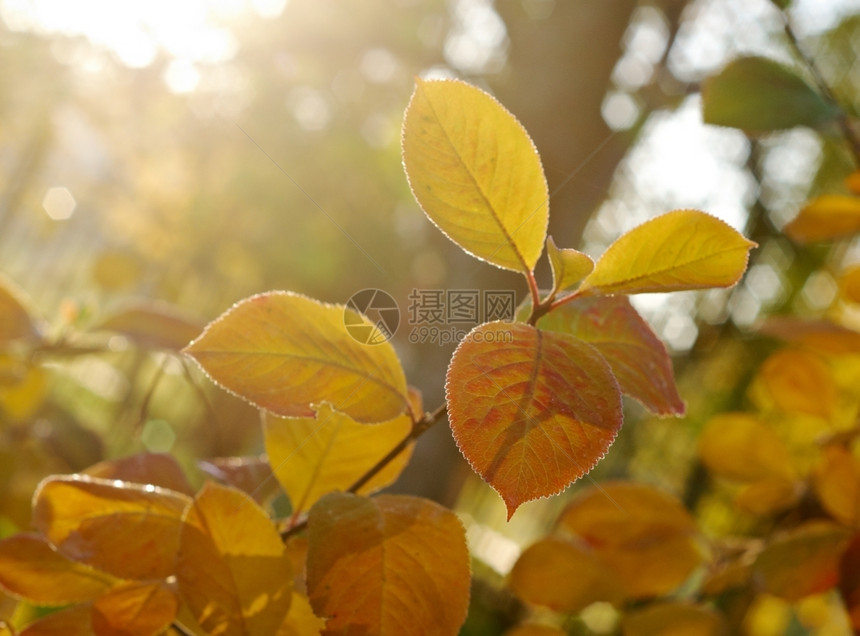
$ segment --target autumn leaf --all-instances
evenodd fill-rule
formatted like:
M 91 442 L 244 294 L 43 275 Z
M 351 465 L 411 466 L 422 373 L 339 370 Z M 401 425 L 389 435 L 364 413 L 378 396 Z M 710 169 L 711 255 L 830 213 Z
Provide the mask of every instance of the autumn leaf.
M 238 634 L 274 634 L 284 621 L 290 606 L 292 585 L 292 566 L 278 532 L 264 511 L 249 497 L 236 489 L 207 482 L 187 511 L 183 524 L 177 570 L 177 578 L 181 596 L 197 622 L 209 633 Z
M 325 634 L 372 634 L 382 636 L 406 634 L 455 635 L 465 619 L 469 601 L 470 568 L 463 527 L 454 513 L 428 500 L 400 495 L 381 495 L 371 499 L 351 494 L 333 493 L 322 498 L 310 511 L 308 520 L 309 548 L 307 567 L 308 593 L 316 615 L 328 618 Z
M 91 609 L 89 605 L 77 605 L 53 613 L 29 624 L 19 632 L 17 636 L 93 636 L 93 632 L 91 620 Z
M 294 591 L 288 614 L 283 623 L 277 631 L 277 636 L 317 636 L 321 634 L 326 625 L 326 621 L 316 616 L 313 612 L 309 599 L 303 594 Z
M 538 321 L 537 326 L 543 329 L 569 334 L 595 347 L 608 363 L 622 392 L 635 398 L 652 412 L 662 415 L 682 415 L 685 411 L 685 406 L 678 393 L 673 374 L 672 363 L 665 346 L 624 296 L 578 298 L 557 307 Z
M 452 240 L 467 252 L 501 268 L 524 272 L 533 270 L 542 250 L 548 222 L 548 189 L 538 154 L 526 131 L 513 115 L 487 93 L 460 81 L 418 81 L 406 112 L 402 140 L 403 162 L 413 194 L 428 217 Z
M 207 474 L 214 479 L 231 486 L 249 495 L 258 503 L 264 503 L 281 491 L 272 471 L 266 455 L 254 455 L 256 456 L 215 458 L 198 461 L 198 466 Z
M 92 620 L 93 630 L 96 636 L 146 634 L 159 634 L 169 627 L 176 616 L 179 602 L 176 592 L 163 582 L 126 582 L 118 585 L 96 599 L 92 606 Z
M 835 194 L 826 194 L 809 201 L 800 211 L 797 216 L 783 227 L 783 232 L 795 242 L 803 244 L 814 242 L 832 240 L 850 236 L 860 232 L 860 197 Z
M 592 548 L 599 557 L 623 584 L 626 598 L 637 598 L 667 594 L 682 584 L 704 560 L 697 543 L 697 531 L 695 521 L 677 499 L 650 486 L 628 482 L 618 481 L 603 483 L 582 493 L 570 503 L 559 519 L 559 528 L 576 536 Z
M 748 251 L 757 245 L 745 238 L 723 221 L 698 210 L 675 210 L 646 222 L 623 235 L 610 246 L 596 263 L 593 271 L 582 282 L 578 293 L 593 295 L 624 294 L 677 291 L 717 287 L 729 287 L 737 283 L 747 266 Z
M 622 620 L 622 628 L 624 636 L 680 636 L 685 635 L 708 636 L 724 636 L 729 633 L 729 626 L 724 616 L 711 608 L 680 601 L 670 601 L 666 602 L 656 602 L 648 606 L 625 614 Z
M 289 497 L 295 513 L 307 511 L 322 495 L 335 490 L 346 490 L 379 461 L 411 432 L 412 418 L 405 414 L 387 422 L 371 426 L 359 424 L 348 416 L 323 405 L 315 418 L 281 418 L 266 414 L 262 417 L 266 451 L 275 474 Z M 369 494 L 394 482 L 408 463 L 412 449 L 411 445 L 360 489 L 358 493 Z M 421 413 L 420 399 L 415 399 L 412 412 Z
M 144 485 L 149 484 L 193 496 L 193 490 L 188 482 L 182 469 L 174 457 L 165 453 L 151 453 L 145 452 L 121 458 L 103 461 L 88 468 L 82 472 L 87 475 L 107 480 L 121 480 Z
M 823 508 L 837 520 L 850 527 L 857 527 L 860 523 L 860 461 L 849 451 L 843 447 L 835 446 L 829 446 L 824 449 L 820 463 L 814 471 L 814 482 L 815 490 Z
M 762 365 L 759 373 L 762 381 L 772 399 L 778 408 L 788 413 L 799 413 L 829 419 L 836 410 L 837 404 L 838 390 L 830 368 L 820 356 L 809 352 L 787 349 L 783 349 L 769 356 Z
M 110 588 L 116 582 L 113 577 L 81 563 L 69 560 L 51 547 L 43 537 L 32 532 L 13 536 L 0 541 L 0 587 L 12 594 L 38 605 L 52 606 L 91 601 Z
M 511 589 L 521 599 L 532 604 L 550 608 L 555 611 L 569 614 L 576 613 L 592 603 L 600 601 L 616 603 L 624 599 L 624 591 L 621 583 L 593 549 L 583 543 L 560 537 L 547 537 L 531 545 L 520 555 L 509 576 Z
M 174 573 L 183 511 L 192 501 L 185 495 L 164 489 L 125 482 L 104 480 L 81 475 L 48 477 L 39 484 L 34 495 L 33 524 L 65 557 L 100 569 L 122 578 L 141 580 L 166 578 Z
M 312 417 L 316 405 L 326 402 L 360 422 L 373 423 L 391 419 L 405 411 L 407 394 L 405 378 L 393 347 L 387 342 L 370 346 L 359 342 L 350 335 L 344 324 L 345 316 L 355 323 L 368 320 L 344 306 L 328 305 L 290 292 L 270 292 L 250 297 L 238 303 L 206 327 L 203 333 L 185 349 L 216 383 L 260 407 L 284 416 Z
M 759 133 L 790 128 L 803 125 L 815 126 L 834 119 L 839 111 L 791 69 L 775 61 L 761 57 L 750 56 L 735 59 L 716 75 L 705 81 L 702 90 L 703 115 L 705 123 L 739 128 L 750 133 Z
M 594 269 L 594 263 L 588 255 L 573 249 L 568 248 L 560 249 L 555 244 L 551 236 L 546 239 L 547 254 L 551 267 L 553 278 L 553 291 L 559 291 L 576 285 Z
M 474 470 L 503 497 L 510 517 L 521 503 L 558 492 L 589 471 L 606 452 L 622 424 L 621 398 L 617 383 L 607 363 L 595 348 L 566 334 L 540 330 L 524 324 L 494 322 L 478 326 L 469 333 L 454 353 L 447 372 L 446 391 L 450 426 L 459 448 Z
M 773 429 L 755 416 L 747 413 L 723 413 L 715 416 L 706 423 L 699 437 L 699 452 L 703 462 L 710 470 L 725 478 L 742 482 L 752 482 L 768 477 L 778 476 L 787 479 L 794 479 L 797 475 L 792 466 L 792 459 L 787 447 Z

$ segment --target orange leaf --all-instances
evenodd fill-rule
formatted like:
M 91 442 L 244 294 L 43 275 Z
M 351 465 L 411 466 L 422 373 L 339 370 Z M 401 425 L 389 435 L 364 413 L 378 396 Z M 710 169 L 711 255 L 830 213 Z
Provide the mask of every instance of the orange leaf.
M 814 472 L 814 483 L 816 492 L 824 509 L 840 522 L 850 526 L 857 526 L 860 522 L 860 461 L 844 448 L 836 446 L 830 446 L 825 449 L 821 463 Z
M 265 455 L 256 455 L 258 456 L 215 458 L 199 461 L 198 465 L 202 470 L 215 479 L 234 487 L 254 498 L 259 503 L 265 502 L 279 492 L 278 482 L 274 477 L 269 463 Z
M 90 328 L 95 331 L 110 331 L 124 336 L 139 346 L 146 348 L 178 351 L 184 347 L 200 332 L 202 325 L 198 322 L 182 315 L 174 308 L 164 303 L 154 303 L 127 307 L 109 316 Z
M 783 231 L 789 238 L 801 244 L 836 239 L 852 235 L 860 231 L 860 197 L 845 195 L 828 194 L 818 197 L 808 202 L 800 211 L 794 219 L 784 226 Z
M 777 407 L 788 413 L 800 413 L 829 419 L 836 408 L 837 388 L 830 368 L 819 356 L 806 352 L 790 350 L 781 350 L 771 355 L 763 364 L 760 371 L 761 377 Z
M 361 424 L 323 404 L 315 418 L 281 418 L 264 414 L 264 435 L 267 454 L 277 477 L 292 502 L 294 512 L 305 512 L 324 494 L 337 490 L 346 490 L 408 435 L 413 424 L 410 415 L 402 415 L 390 421 L 372 426 Z M 360 494 L 368 494 L 393 483 L 408 463 L 412 445 L 403 452 L 360 489 Z M 413 405 L 413 412 L 421 413 L 420 399 Z
M 763 478 L 776 476 L 791 479 L 796 477 L 788 449 L 772 428 L 762 422 L 755 416 L 745 413 L 725 413 L 714 416 L 706 423 L 699 438 L 699 452 L 703 462 L 710 470 L 728 479 L 744 482 L 752 482 Z
M 92 605 L 92 620 L 93 630 L 96 636 L 132 636 L 140 634 L 159 634 L 169 627 L 176 616 L 179 604 L 176 592 L 161 582 L 144 583 L 140 582 L 126 582 L 115 587 L 97 599 Z
M 265 512 L 250 497 L 235 489 L 207 481 L 187 513 L 183 527 L 177 572 L 178 583 L 181 595 L 197 622 L 209 633 L 230 634 L 274 634 L 283 622 L 290 607 L 293 578 L 291 564 L 280 536 Z
M 352 326 L 363 322 L 372 327 L 368 320 L 347 307 L 324 304 L 294 293 L 272 292 L 251 297 L 238 303 L 206 327 L 203 333 L 185 349 L 218 384 L 260 407 L 285 416 L 313 417 L 315 406 L 326 402 L 360 422 L 373 423 L 391 419 L 402 413 L 406 407 L 406 384 L 404 374 L 392 345 L 388 342 L 372 345 L 361 344 L 351 336 L 343 323 L 347 318 Z
M 756 246 L 723 221 L 698 210 L 676 210 L 650 220 L 626 233 L 609 246 L 580 286 L 580 291 L 595 295 L 599 294 L 663 292 L 731 286 L 737 283 L 746 268 L 749 250 Z
M 808 522 L 771 541 L 758 556 L 754 565 L 754 575 L 762 584 L 764 591 L 792 602 L 797 601 L 807 596 L 829 590 L 838 582 L 837 568 L 839 559 L 850 537 L 847 530 L 832 523 L 820 522 Z
M 176 459 L 165 453 L 149 453 L 145 452 L 122 458 L 104 461 L 89 467 L 82 473 L 95 477 L 108 480 L 120 480 L 140 484 L 150 484 L 185 494 L 193 495 L 193 491 Z
M 707 607 L 678 601 L 655 603 L 643 609 L 633 611 L 625 615 L 622 621 L 623 636 L 682 636 L 686 635 L 705 636 L 723 636 L 729 633 L 727 621 L 723 615 Z
M 33 523 L 64 556 L 98 568 L 122 578 L 135 579 L 165 578 L 173 574 L 178 547 L 182 513 L 191 500 L 185 495 L 153 486 L 143 486 L 127 482 L 103 480 L 81 475 L 48 477 L 39 484 L 34 495 Z
M 673 591 L 690 576 L 694 569 L 702 563 L 702 556 L 696 543 L 697 532 L 694 520 L 677 499 L 650 486 L 620 481 L 605 483 L 585 491 L 570 504 L 559 519 L 559 527 L 579 537 L 587 543 L 624 584 L 627 596 L 633 598 L 660 595 Z
M 455 514 L 431 501 L 409 496 L 383 495 L 371 499 L 344 493 L 332 493 L 321 499 L 310 511 L 308 521 L 309 544 L 307 581 L 310 600 L 317 616 L 328 617 L 326 634 L 376 634 L 381 636 L 407 634 L 456 634 L 465 619 L 468 606 L 470 578 L 469 560 L 463 527 Z
M 39 605 L 62 605 L 93 600 L 112 585 L 115 579 L 109 575 L 68 559 L 57 552 L 39 535 L 27 533 L 15 535 L 0 541 L 0 586 L 10 593 Z
M 850 624 L 856 634 L 860 629 L 860 534 L 856 534 L 840 559 L 839 566 L 839 591 L 845 607 L 847 611 Z
M 28 307 L 29 303 L 20 289 L 4 276 L 0 275 L 0 343 L 6 343 L 18 340 L 40 340 L 42 330 L 39 320 Z
M 510 586 L 514 593 L 526 602 L 546 607 L 558 612 L 576 613 L 596 601 L 619 602 L 624 597 L 622 584 L 594 550 L 584 544 L 559 537 L 547 537 L 528 547 L 520 556 L 510 573 Z
M 589 471 L 606 452 L 622 424 L 621 399 L 617 384 L 605 360 L 593 347 L 565 334 L 539 330 L 527 325 L 495 322 L 481 325 L 472 330 L 455 351 L 447 371 L 446 390 L 450 425 L 458 446 L 475 471 L 501 495 L 506 504 L 509 518 L 521 503 L 558 492 Z
M 760 333 L 776 338 L 814 349 L 821 352 L 840 355 L 860 353 L 860 333 L 837 324 L 824 320 L 806 320 L 789 316 L 769 317 L 759 329 Z
M 607 361 L 619 385 L 622 392 L 635 398 L 651 411 L 661 415 L 682 415 L 685 411 L 685 406 L 678 393 L 674 378 L 671 360 L 664 345 L 624 296 L 579 298 L 561 305 L 539 320 L 537 326 L 543 329 L 569 334 L 594 346 Z
M 28 625 L 19 632 L 18 636 L 93 636 L 91 622 L 91 609 L 89 605 L 77 605 L 51 614 Z

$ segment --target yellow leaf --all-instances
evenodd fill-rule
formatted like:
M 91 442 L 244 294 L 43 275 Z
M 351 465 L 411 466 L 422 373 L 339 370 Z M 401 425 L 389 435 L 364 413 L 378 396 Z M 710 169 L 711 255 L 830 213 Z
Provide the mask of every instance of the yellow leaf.
M 745 413 L 724 413 L 713 417 L 706 424 L 699 438 L 699 452 L 703 462 L 710 470 L 728 479 L 744 482 L 752 482 L 763 478 L 776 476 L 792 480 L 796 476 L 788 449 L 772 428 L 763 423 L 755 416 Z
M 624 598 L 623 587 L 613 571 L 603 562 L 595 551 L 585 544 L 558 537 L 547 537 L 528 547 L 520 556 L 510 573 L 510 587 L 518 597 L 529 603 L 546 607 L 562 613 L 576 613 L 596 601 L 619 602 Z
M 16 596 L 30 601 L 38 605 L 63 605 L 92 600 L 111 587 L 116 580 L 107 574 L 68 559 L 57 552 L 41 536 L 34 534 L 19 534 L 0 541 L 0 586 Z
M 592 271 L 595 264 L 589 256 L 576 250 L 567 248 L 563 249 L 558 248 L 550 235 L 546 242 L 546 248 L 553 276 L 553 291 L 559 291 L 573 286 L 578 283 Z
M 283 622 L 290 607 L 293 579 L 291 563 L 278 532 L 264 511 L 249 497 L 236 489 L 207 482 L 187 512 L 182 530 L 177 572 L 180 593 L 195 619 L 208 633 L 225 634 L 274 634 Z
M 709 608 L 679 601 L 655 603 L 643 609 L 635 610 L 625 615 L 622 621 L 622 632 L 624 636 L 728 636 L 729 628 L 724 616 Z
M 403 412 L 407 404 L 406 380 L 396 354 L 390 342 L 368 345 L 354 339 L 346 329 L 345 322 L 371 324 L 367 319 L 348 308 L 325 304 L 290 292 L 270 292 L 248 298 L 238 303 L 206 327 L 203 333 L 184 350 L 194 358 L 216 383 L 260 407 L 281 415 L 307 417 L 314 416 L 314 406 L 326 402 L 360 422 L 373 423 L 392 419 Z
M 320 618 L 315 615 L 308 599 L 304 594 L 294 592 L 288 615 L 278 631 L 276 636 L 318 636 L 326 626 L 326 621 Z
M 77 605 L 51 614 L 28 625 L 19 632 L 18 636 L 93 636 L 91 621 L 91 609 L 89 605 Z
M 344 493 L 333 493 L 324 497 L 311 509 L 308 519 L 309 549 L 307 565 L 308 594 L 316 614 L 327 618 L 326 635 L 355 634 L 399 635 L 404 634 L 455 634 L 465 620 L 469 601 L 470 569 L 464 529 L 454 513 L 431 501 L 410 496 L 380 495 L 372 499 Z
M 860 266 L 856 266 L 850 268 L 843 273 L 839 280 L 842 297 L 846 300 L 853 303 L 860 303 Z
M 191 500 L 185 495 L 153 486 L 144 486 L 127 482 L 103 480 L 81 475 L 48 477 L 39 484 L 34 495 L 33 524 L 64 556 L 93 566 L 119 577 L 138 580 L 168 577 L 174 573 L 176 555 L 178 548 L 182 513 Z
M 92 618 L 93 630 L 96 636 L 110 636 L 120 634 L 160 634 L 170 626 L 177 614 L 179 602 L 176 592 L 163 582 L 126 582 L 118 585 L 98 598 L 92 605 Z
M 414 195 L 428 217 L 452 240 L 469 253 L 501 268 L 524 272 L 533 270 L 542 250 L 548 221 L 548 189 L 538 154 L 530 138 L 517 119 L 492 97 L 479 89 L 459 81 L 418 81 L 405 115 L 402 144 L 404 166 Z
M 663 292 L 731 286 L 737 283 L 746 268 L 749 250 L 756 246 L 724 222 L 703 212 L 695 210 L 675 210 L 646 222 L 623 235 L 611 245 L 596 263 L 594 269 L 581 284 L 580 291 L 593 295 L 598 294 Z
M 262 417 L 266 452 L 275 474 L 292 502 L 294 512 L 304 512 L 326 493 L 338 490 L 346 490 L 409 434 L 412 424 L 411 416 L 405 414 L 387 422 L 371 426 L 359 424 L 346 415 L 332 410 L 328 405 L 322 405 L 315 418 L 281 418 L 267 414 Z M 373 492 L 393 483 L 405 467 L 411 455 L 411 445 L 358 491 L 362 494 Z M 414 405 L 414 413 L 421 413 L 420 401 Z
M 845 195 L 828 194 L 818 197 L 810 201 L 805 205 L 794 219 L 784 226 L 783 231 L 789 238 L 801 244 L 835 239 L 852 235 L 860 231 L 860 197 Z
M 836 410 L 838 390 L 831 370 L 821 357 L 808 352 L 785 349 L 772 354 L 763 364 L 760 371 L 761 379 L 778 408 L 788 413 L 800 413 L 829 419 Z
M 796 505 L 803 493 L 803 489 L 798 481 L 777 476 L 775 477 L 767 477 L 744 486 L 736 496 L 734 500 L 738 507 L 757 515 L 769 515 L 789 509 Z
M 120 480 L 144 485 L 148 484 L 189 495 L 194 495 L 193 491 L 176 459 L 169 454 L 144 452 L 121 458 L 103 461 L 87 468 L 83 473 L 90 476 L 108 480 Z

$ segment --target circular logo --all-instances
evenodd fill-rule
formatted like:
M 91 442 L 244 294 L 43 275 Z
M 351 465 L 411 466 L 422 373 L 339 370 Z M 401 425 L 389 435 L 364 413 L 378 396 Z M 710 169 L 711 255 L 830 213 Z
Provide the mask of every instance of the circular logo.
M 373 345 L 388 341 L 394 334 L 399 326 L 400 316 L 399 308 L 393 297 L 383 290 L 371 288 L 358 291 L 350 297 L 344 311 L 344 324 L 347 330 L 354 339 L 363 344 Z

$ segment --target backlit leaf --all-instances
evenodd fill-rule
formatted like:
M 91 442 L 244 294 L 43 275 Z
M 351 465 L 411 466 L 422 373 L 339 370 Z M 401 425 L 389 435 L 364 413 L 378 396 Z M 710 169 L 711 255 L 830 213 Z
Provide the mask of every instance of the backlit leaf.
M 728 624 L 724 616 L 709 608 L 679 601 L 658 603 L 627 613 L 622 620 L 622 632 L 624 636 L 726 636 L 730 633 Z
M 559 291 L 574 286 L 589 274 L 594 269 L 594 263 L 588 255 L 573 249 L 568 248 L 560 249 L 555 244 L 552 237 L 548 237 L 546 243 L 547 253 L 551 267 L 553 278 L 553 291 Z
M 79 605 L 55 612 L 28 625 L 19 632 L 17 636 L 93 636 L 91 621 L 91 609 L 89 605 Z
M 739 128 L 750 133 L 757 133 L 785 129 L 800 125 L 815 126 L 833 119 L 838 113 L 838 109 L 832 105 L 794 71 L 773 60 L 761 57 L 742 57 L 731 62 L 719 73 L 705 81 L 702 91 L 703 112 L 704 122 L 711 124 Z
M 624 598 L 623 587 L 615 575 L 589 546 L 560 537 L 547 537 L 528 547 L 517 560 L 510 574 L 510 587 L 518 597 L 529 603 L 546 607 L 562 613 L 576 613 L 592 603 L 599 601 L 618 602 Z
M 822 505 L 835 519 L 849 526 L 855 526 L 860 525 L 860 461 L 845 448 L 836 446 L 829 446 L 824 451 L 820 465 L 816 469 L 814 475 L 815 490 Z
M 833 587 L 838 581 L 837 567 L 839 559 L 848 542 L 849 534 L 845 528 L 827 522 L 810 522 L 805 525 L 798 527 L 771 541 L 758 556 L 754 565 L 754 579 L 760 581 L 764 591 L 792 602 L 813 594 L 825 591 Z
M 187 511 L 182 531 L 177 577 L 182 598 L 199 624 L 210 633 L 225 634 L 274 634 L 283 622 L 290 607 L 293 580 L 292 567 L 278 532 L 264 511 L 250 497 L 235 489 L 208 481 Z
M 860 333 L 838 324 L 825 320 L 807 320 L 790 316 L 775 316 L 767 319 L 759 328 L 759 333 L 817 350 L 823 353 L 838 354 L 860 354 Z
M 405 115 L 402 144 L 404 165 L 414 196 L 428 217 L 450 238 L 468 253 L 502 268 L 525 272 L 533 269 L 541 253 L 548 223 L 548 189 L 538 154 L 530 138 L 517 119 L 492 97 L 479 89 L 459 81 L 418 81 Z
M 459 448 L 474 470 L 503 497 L 510 517 L 522 502 L 557 493 L 590 470 L 607 451 L 622 424 L 621 398 L 617 383 L 604 359 L 593 347 L 566 334 L 540 330 L 521 323 L 494 322 L 480 325 L 470 332 L 455 351 L 447 371 L 446 390 L 450 426 Z
M 621 236 L 604 252 L 591 273 L 582 283 L 580 290 L 591 295 L 601 294 L 662 292 L 732 286 L 737 283 L 746 268 L 749 250 L 756 246 L 723 221 L 698 210 L 675 210 L 648 221 Z
M 856 266 L 848 269 L 842 274 L 839 281 L 842 297 L 846 300 L 853 303 L 860 303 L 860 266 Z
M 104 461 L 89 467 L 82 473 L 95 477 L 108 480 L 119 480 L 141 484 L 150 484 L 185 494 L 193 495 L 193 490 L 188 482 L 182 469 L 174 457 L 166 453 L 151 453 L 145 452 L 122 458 Z
M 603 483 L 580 494 L 566 509 L 559 520 L 559 528 L 571 533 L 583 540 L 615 574 L 625 587 L 626 595 L 633 598 L 665 594 L 674 590 L 690 576 L 694 569 L 702 563 L 703 558 L 696 541 L 697 534 L 695 521 L 676 498 L 647 485 L 619 481 Z
M 316 616 L 313 612 L 309 599 L 304 595 L 294 591 L 288 614 L 284 622 L 277 632 L 277 636 L 318 636 L 325 627 L 326 621 Z
M 94 330 L 114 332 L 127 338 L 141 347 L 177 351 L 183 348 L 201 332 L 201 324 L 181 314 L 174 308 L 163 303 L 153 303 L 127 307 L 105 318 L 90 329 Z
M 607 297 L 579 298 L 558 307 L 540 319 L 537 324 L 539 328 L 570 334 L 596 348 L 609 364 L 622 392 L 635 398 L 651 411 L 661 415 L 682 415 L 686 409 L 680 397 L 675 383 L 671 360 L 664 345 L 624 296 Z
M 831 240 L 846 237 L 860 232 L 860 197 L 834 194 L 826 194 L 818 197 L 808 202 L 800 211 L 794 219 L 784 226 L 783 230 L 785 234 L 795 242 L 803 244 L 813 242 Z
M 247 494 L 259 503 L 265 502 L 280 491 L 278 483 L 273 474 L 268 460 L 264 454 L 246 457 L 237 457 L 215 458 L 199 461 L 198 464 L 201 469 L 213 478 L 236 488 Z
M 699 452 L 703 462 L 710 470 L 728 479 L 744 482 L 751 482 L 767 477 L 779 476 L 788 479 L 796 477 L 789 450 L 773 429 L 754 416 L 746 413 L 724 413 L 715 416 L 706 423 L 699 438 Z
M 0 344 L 4 344 L 18 340 L 36 340 L 41 338 L 41 329 L 39 321 L 28 307 L 29 303 L 21 290 L 4 276 L 0 275 Z
M 855 632 L 860 631 L 860 534 L 856 534 L 840 559 L 838 571 L 839 575 L 839 589 L 842 600 L 847 611 L 850 625 Z
M 470 568 L 463 527 L 455 514 L 433 502 L 415 497 L 383 495 L 371 499 L 344 493 L 332 493 L 321 499 L 310 511 L 308 521 L 309 544 L 307 580 L 309 596 L 316 615 L 328 618 L 326 634 L 361 634 L 384 636 L 406 634 L 455 635 L 465 619 L 469 600 Z
M 315 418 L 282 418 L 264 414 L 263 425 L 266 451 L 276 476 L 289 496 L 295 512 L 307 511 L 322 495 L 335 490 L 346 490 L 408 435 L 412 426 L 411 416 L 405 414 L 387 422 L 371 426 L 359 424 L 346 415 L 332 410 L 328 405 L 323 405 Z M 408 463 L 411 453 L 411 445 L 360 489 L 361 495 L 373 492 L 394 482 Z M 421 413 L 420 399 L 412 406 L 415 413 Z
M 186 495 L 153 486 L 144 486 L 127 482 L 103 480 L 81 475 L 47 477 L 38 487 L 34 495 L 33 523 L 65 557 L 91 565 L 121 578 L 136 579 L 164 578 L 174 573 L 183 511 L 191 501 Z
M 786 349 L 777 352 L 768 357 L 761 367 L 760 376 L 771 397 L 780 409 L 789 413 L 800 413 L 829 419 L 835 410 L 838 392 L 831 370 L 821 357 L 809 352 Z
M 340 306 L 328 305 L 290 292 L 271 292 L 250 297 L 238 303 L 206 327 L 203 333 L 185 349 L 218 384 L 260 407 L 285 416 L 312 417 L 314 412 L 313 406 L 326 402 L 360 422 L 372 423 L 391 419 L 405 411 L 407 394 L 405 376 L 390 342 L 367 346 L 353 338 L 343 324 L 346 315 L 352 323 L 369 322 L 350 309 Z
M 131 636 L 139 634 L 160 634 L 172 623 L 177 613 L 179 602 L 175 591 L 166 586 L 163 582 L 126 582 L 115 587 L 94 602 L 92 608 L 92 620 L 93 630 L 96 636 Z
M 0 587 L 17 596 L 39 605 L 61 605 L 92 600 L 112 586 L 115 580 L 111 576 L 82 564 L 71 561 L 54 550 L 41 536 L 34 534 L 18 534 L 0 541 Z

